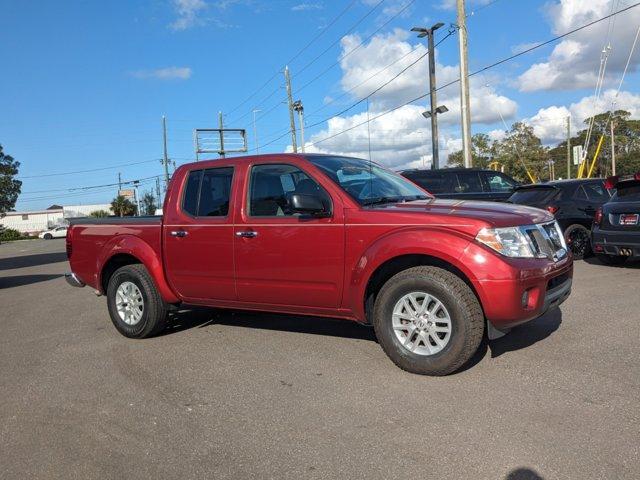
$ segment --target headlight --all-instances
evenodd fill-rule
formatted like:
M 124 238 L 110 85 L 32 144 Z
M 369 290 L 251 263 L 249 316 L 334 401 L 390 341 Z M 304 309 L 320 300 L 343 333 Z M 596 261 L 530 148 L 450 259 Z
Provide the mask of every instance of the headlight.
M 530 238 L 522 231 L 520 227 L 507 227 L 505 228 L 484 228 L 476 235 L 476 240 L 486 245 L 497 252 L 508 257 L 531 258 L 536 258 L 534 247 Z

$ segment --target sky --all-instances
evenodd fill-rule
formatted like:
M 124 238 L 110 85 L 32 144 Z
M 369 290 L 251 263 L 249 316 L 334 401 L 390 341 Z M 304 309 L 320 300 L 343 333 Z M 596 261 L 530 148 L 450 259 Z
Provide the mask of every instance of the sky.
M 0 145 L 21 164 L 19 176 L 24 185 L 15 210 L 38 210 L 52 205 L 107 203 L 116 195 L 119 172 L 124 181 L 141 179 L 140 191 L 155 187 L 155 176 L 162 174 L 162 115 L 167 119 L 169 156 L 178 165 L 194 160 L 193 129 L 217 127 L 218 111 L 223 112 L 226 128 L 246 128 L 250 153 L 255 153 L 254 111 L 259 153 L 291 151 L 283 68 L 289 65 L 294 99 L 304 102 L 306 150 L 354 155 L 371 159 L 395 169 L 431 165 L 430 123 L 420 115 L 429 106 L 429 97 L 404 105 L 429 91 L 425 40 L 410 31 L 411 27 L 445 23 L 435 34 L 437 85 L 453 84 L 438 91 L 438 103 L 450 110 L 439 116 L 441 157 L 460 149 L 459 51 L 454 0 L 168 0 L 58 1 L 0 0 Z M 615 105 L 640 118 L 640 46 L 629 56 L 640 21 L 640 6 L 471 77 L 472 133 L 486 133 L 496 139 L 515 121 L 526 121 L 548 146 L 564 139 L 568 115 L 574 132 L 583 127 L 585 118 Z M 634 4 L 636 0 L 467 0 L 467 29 L 469 37 L 469 72 L 473 72 L 532 46 Z M 594 97 L 603 47 L 608 53 L 601 94 Z M 619 92 L 621 77 L 629 57 L 629 67 Z

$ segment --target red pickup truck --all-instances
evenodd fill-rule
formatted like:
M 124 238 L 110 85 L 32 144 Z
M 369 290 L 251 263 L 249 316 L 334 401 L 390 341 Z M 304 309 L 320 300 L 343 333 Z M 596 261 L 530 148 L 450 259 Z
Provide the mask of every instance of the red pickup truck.
M 161 216 L 74 220 L 67 235 L 67 252 L 72 272 L 66 278 L 74 286 L 90 285 L 98 294 L 106 294 L 109 313 L 116 328 L 126 337 L 141 338 L 156 334 L 164 328 L 171 306 L 181 304 L 345 318 L 373 326 L 381 347 L 398 366 L 413 373 L 445 375 L 459 369 L 476 352 L 485 331 L 490 339 L 502 335 L 515 325 L 531 320 L 563 302 L 571 292 L 573 265 L 557 223 L 549 213 L 539 209 L 496 203 L 436 199 L 408 180 L 372 162 L 343 156 L 277 154 L 212 160 L 184 165 L 177 169 L 169 185 Z

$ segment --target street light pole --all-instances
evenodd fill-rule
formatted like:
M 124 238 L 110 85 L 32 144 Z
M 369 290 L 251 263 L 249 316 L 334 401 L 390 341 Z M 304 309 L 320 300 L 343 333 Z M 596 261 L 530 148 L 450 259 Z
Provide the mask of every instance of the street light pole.
M 422 38 L 426 36 L 428 40 L 429 70 L 430 100 L 430 111 L 422 113 L 425 118 L 430 118 L 431 122 L 432 152 L 432 163 L 431 168 L 435 169 L 439 168 L 439 139 L 437 119 L 437 114 L 446 112 L 448 109 L 444 106 L 438 107 L 437 104 L 435 66 L 434 32 L 444 25 L 441 21 L 429 28 L 415 27 L 410 31 L 419 32 L 418 37 Z
M 293 109 L 298 113 L 299 119 L 301 138 L 301 152 L 304 153 L 305 151 L 304 128 L 304 108 L 301 100 L 298 100 L 293 103 Z
M 464 164 L 465 168 L 472 168 L 472 155 L 471 151 L 472 147 L 471 134 L 470 111 L 468 67 L 468 45 L 466 23 L 465 0 L 457 0 L 457 17 L 459 41 L 460 65 L 461 116 L 462 130 L 462 141 Z
M 256 113 L 262 111 L 258 109 L 254 109 L 252 110 L 253 116 L 253 125 L 255 144 L 255 150 L 257 155 L 259 152 L 259 146 L 257 130 L 256 123 Z

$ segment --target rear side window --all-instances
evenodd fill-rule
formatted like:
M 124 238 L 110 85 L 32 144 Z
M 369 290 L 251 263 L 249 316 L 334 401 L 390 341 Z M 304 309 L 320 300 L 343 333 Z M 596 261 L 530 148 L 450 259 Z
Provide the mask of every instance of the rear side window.
M 439 172 L 434 172 L 426 175 L 422 174 L 407 174 L 406 176 L 417 184 L 424 188 L 431 193 L 435 194 L 448 193 L 454 192 L 455 186 L 455 176 L 453 173 Z
M 197 216 L 197 206 L 200 182 L 202 175 L 202 170 L 196 170 L 189 173 L 183 199 L 183 211 L 193 216 Z
M 482 192 L 483 190 L 480 178 L 477 172 L 458 172 L 457 175 L 458 181 L 458 185 L 455 189 L 456 193 L 461 193 Z
M 183 199 L 183 211 L 193 216 L 206 217 L 223 217 L 228 215 L 233 173 L 233 167 L 223 167 L 211 169 L 191 171 L 188 178 Z
M 609 200 L 610 196 L 608 192 L 604 187 L 603 183 L 592 183 L 583 185 L 584 190 L 588 199 L 589 200 L 597 202 L 605 202 Z
M 508 200 L 513 203 L 527 205 L 544 203 L 552 199 L 558 191 L 553 188 L 524 188 L 515 191 Z

